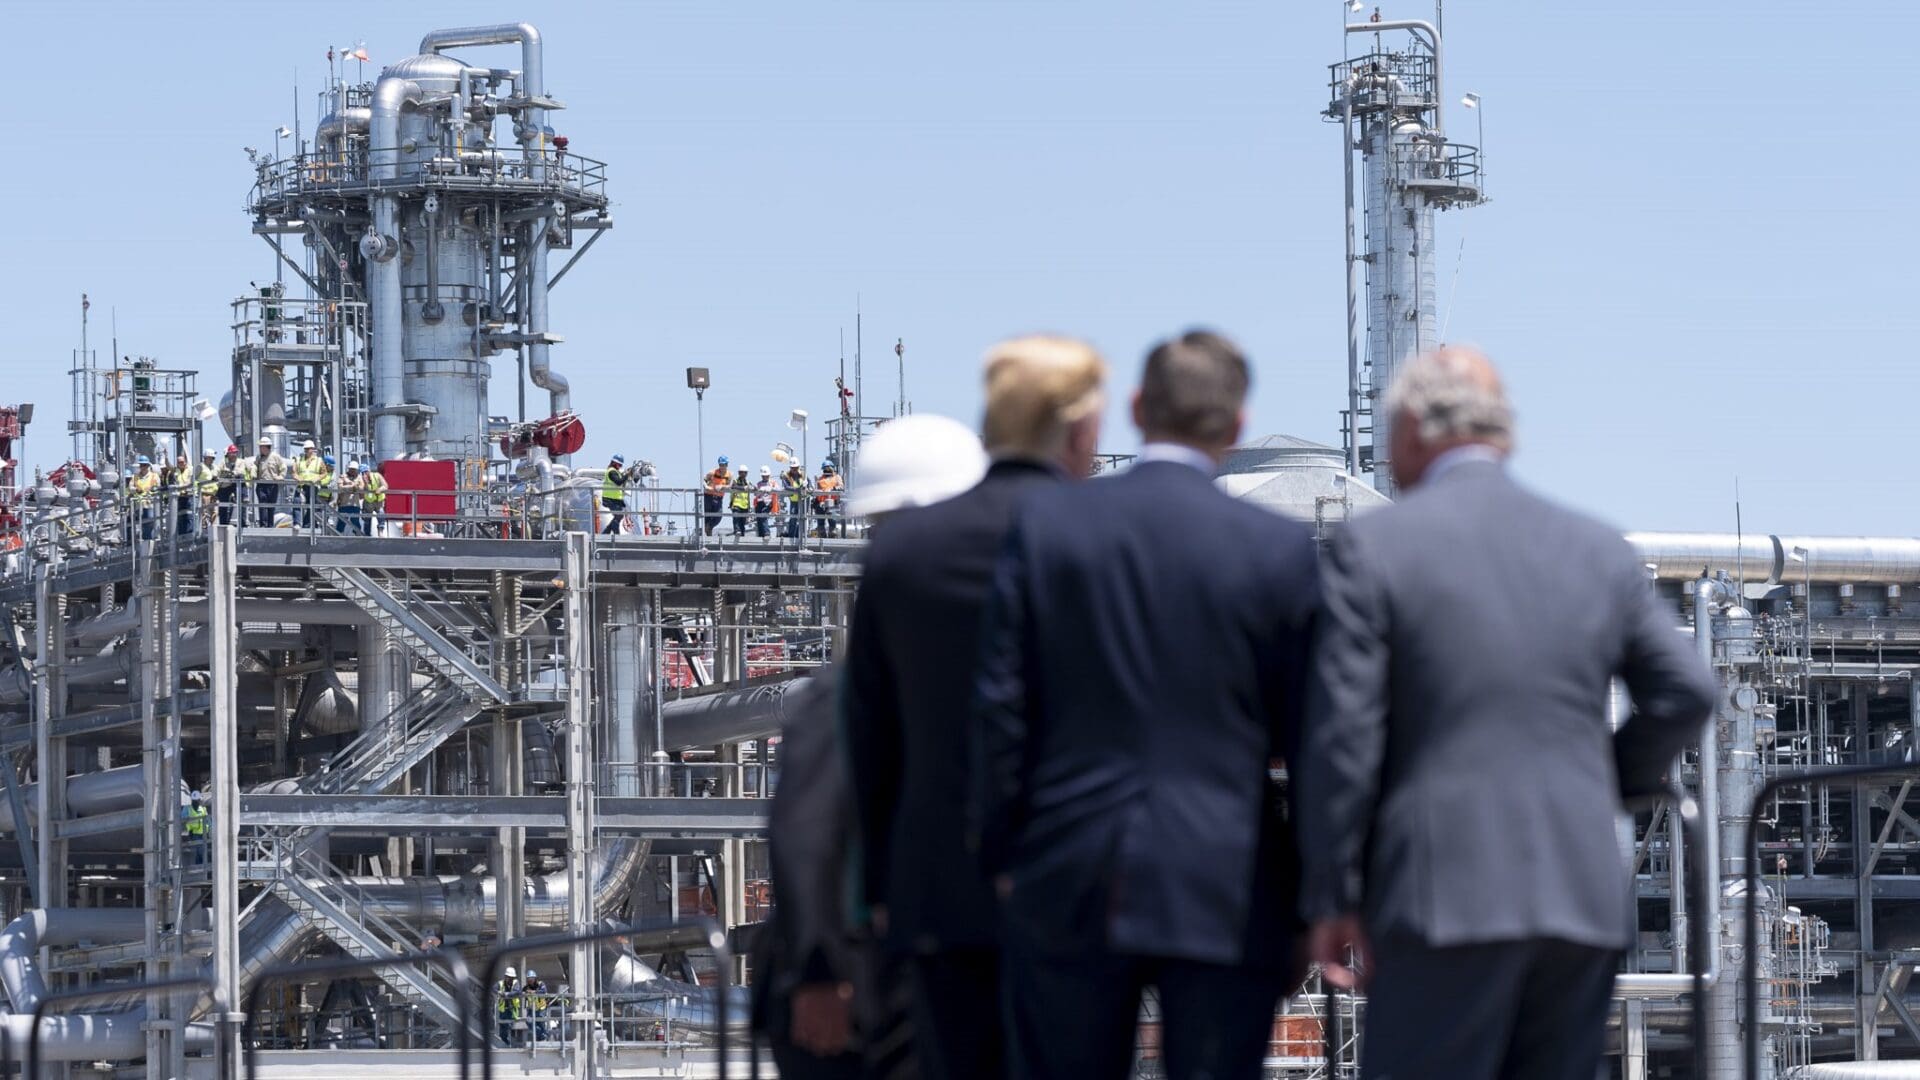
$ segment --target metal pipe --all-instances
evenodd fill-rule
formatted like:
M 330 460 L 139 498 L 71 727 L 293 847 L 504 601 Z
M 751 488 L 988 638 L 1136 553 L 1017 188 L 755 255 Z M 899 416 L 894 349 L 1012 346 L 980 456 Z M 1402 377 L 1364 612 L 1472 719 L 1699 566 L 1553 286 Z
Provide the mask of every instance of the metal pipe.
M 546 178 L 546 149 L 545 100 L 542 43 L 538 29 L 527 22 L 437 30 L 424 35 L 419 48 L 424 55 L 458 47 L 520 43 L 523 59 L 516 95 L 526 102 L 516 120 L 515 135 L 526 155 L 530 178 L 538 180 Z M 529 341 L 524 347 L 529 377 L 534 385 L 549 392 L 551 414 L 557 415 L 571 410 L 569 381 L 550 367 L 550 344 L 543 339 L 549 334 L 548 234 L 554 218 L 543 214 L 529 222 L 526 267 L 523 274 L 526 284 L 526 301 L 521 314 Z
M 1345 29 L 1348 34 L 1378 32 L 1401 29 L 1426 37 L 1434 55 L 1434 119 L 1433 132 L 1437 135 L 1443 135 L 1444 90 L 1443 83 L 1444 61 L 1441 35 L 1437 26 L 1425 20 L 1388 20 L 1355 24 L 1346 24 Z
M 1891 537 L 1821 537 L 1798 535 L 1739 535 L 1727 533 L 1637 532 L 1625 534 L 1643 562 L 1652 566 L 1655 576 L 1667 580 L 1687 580 L 1697 577 L 1704 568 L 1767 585 L 1785 584 L 1785 577 L 1834 583 L 1895 585 L 1920 582 L 1920 539 Z M 1789 569 L 1786 553 L 1797 547 L 1809 552 L 1804 566 Z
M 757 739 L 777 734 L 786 721 L 785 702 L 789 695 L 811 681 L 807 676 L 785 682 L 688 698 L 666 703 L 661 710 L 662 750 L 678 751 Z
M 394 195 L 381 191 L 371 196 L 372 229 L 360 242 L 365 261 L 372 327 L 371 373 L 374 457 L 381 462 L 398 458 L 406 452 L 403 304 L 399 254 L 398 201 Z M 395 76 L 380 78 L 374 91 L 370 122 L 372 176 L 376 189 L 398 177 L 399 115 L 408 103 L 417 103 L 421 95 L 417 83 Z
M 1349 475 L 1357 480 L 1361 474 L 1359 455 L 1360 376 L 1358 295 L 1360 287 L 1359 263 L 1355 255 L 1355 216 L 1352 117 L 1354 86 L 1350 77 L 1344 98 L 1341 131 L 1343 150 L 1345 225 L 1344 234 L 1346 269 L 1347 341 L 1348 365 L 1348 426 L 1346 450 L 1346 468 Z

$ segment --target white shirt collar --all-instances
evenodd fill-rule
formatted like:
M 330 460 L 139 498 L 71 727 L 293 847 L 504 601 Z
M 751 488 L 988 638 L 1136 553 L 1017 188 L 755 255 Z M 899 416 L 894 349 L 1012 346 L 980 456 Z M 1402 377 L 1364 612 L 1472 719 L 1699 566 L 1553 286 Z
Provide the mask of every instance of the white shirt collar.
M 1421 486 L 1435 482 L 1447 473 L 1463 465 L 1475 462 L 1489 462 L 1497 465 L 1504 463 L 1504 454 L 1493 446 L 1477 443 L 1469 443 L 1446 450 L 1431 462 L 1420 480 Z
M 1211 478 L 1217 471 L 1217 465 L 1210 456 L 1196 448 L 1169 442 L 1149 442 L 1143 446 L 1136 460 L 1142 463 L 1155 461 L 1168 462 L 1185 465 L 1200 471 Z

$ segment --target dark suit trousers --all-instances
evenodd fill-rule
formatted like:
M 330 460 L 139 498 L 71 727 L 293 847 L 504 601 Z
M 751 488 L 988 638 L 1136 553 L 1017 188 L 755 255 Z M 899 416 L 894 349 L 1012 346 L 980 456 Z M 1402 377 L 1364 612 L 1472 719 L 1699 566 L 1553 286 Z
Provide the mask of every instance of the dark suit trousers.
M 1363 1039 L 1362 1080 L 1416 1080 L 1435 1076 L 1455 1080 L 1594 1080 L 1604 1051 L 1604 1038 L 1618 951 L 1548 939 L 1438 948 L 1405 938 L 1391 937 L 1376 944 L 1376 971 L 1369 988 Z
M 999 1080 L 1005 1073 L 1000 996 L 1000 953 L 992 948 L 969 948 L 918 954 L 912 957 L 912 1037 L 922 1080 Z
M 1142 993 L 1149 984 L 1158 990 L 1161 1057 L 1169 1080 L 1258 1080 L 1271 1035 L 1276 1005 L 1285 988 L 1283 971 L 1160 958 L 1124 956 L 1059 957 L 1009 949 L 1006 976 L 1010 1075 L 1017 1080 L 1126 1080 L 1131 1077 Z

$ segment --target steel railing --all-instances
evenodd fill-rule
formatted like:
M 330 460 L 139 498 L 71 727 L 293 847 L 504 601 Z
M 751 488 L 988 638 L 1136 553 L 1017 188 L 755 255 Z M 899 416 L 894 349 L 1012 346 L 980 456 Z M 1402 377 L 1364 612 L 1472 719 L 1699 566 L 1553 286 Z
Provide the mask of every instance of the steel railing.
M 1920 762 L 1911 749 L 1898 758 L 1852 765 L 1830 766 L 1777 775 L 1767 780 L 1756 794 L 1749 809 L 1743 853 L 1745 859 L 1744 876 L 1743 947 L 1741 991 L 1746 1007 L 1743 1055 L 1743 1074 L 1750 1079 L 1760 1076 L 1760 1025 L 1758 892 L 1760 882 L 1758 844 L 1758 832 L 1765 804 L 1784 788 L 1804 786 L 1811 792 L 1843 781 L 1858 785 L 1870 779 L 1909 780 L 1920 778 Z M 1704 1044 L 1703 1031 L 1697 1026 L 1695 1034 L 1696 1047 Z
M 382 967 L 439 967 L 447 973 L 453 984 L 458 1015 L 454 1034 L 460 1079 L 467 1080 L 471 1075 L 471 1046 L 475 1020 L 473 987 L 470 969 L 458 949 L 445 947 L 441 949 L 372 959 L 348 958 L 327 961 L 287 963 L 268 967 L 259 974 L 246 998 L 242 1034 L 245 1077 L 258 1076 L 258 1042 L 254 1034 L 258 1018 L 261 1014 L 260 1001 L 265 990 L 274 983 L 297 978 L 357 974 L 372 974 Z

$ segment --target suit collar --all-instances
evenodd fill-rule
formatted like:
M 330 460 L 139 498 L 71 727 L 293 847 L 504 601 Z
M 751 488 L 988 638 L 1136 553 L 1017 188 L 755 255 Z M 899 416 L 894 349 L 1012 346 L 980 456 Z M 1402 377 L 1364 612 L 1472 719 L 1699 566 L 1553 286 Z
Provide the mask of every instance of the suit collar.
M 992 460 L 985 479 L 1031 478 L 1042 477 L 1066 480 L 1066 472 L 1055 464 L 1037 459 L 1008 457 Z

